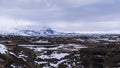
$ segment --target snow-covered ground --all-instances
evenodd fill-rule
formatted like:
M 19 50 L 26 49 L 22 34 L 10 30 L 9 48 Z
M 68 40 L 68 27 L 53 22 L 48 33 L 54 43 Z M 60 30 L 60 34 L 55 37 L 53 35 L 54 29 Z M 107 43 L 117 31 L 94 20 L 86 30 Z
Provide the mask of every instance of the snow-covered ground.
M 68 65 L 66 66 L 71 67 L 71 65 L 77 65 L 75 64 L 80 63 L 80 59 L 78 58 L 80 58 L 80 54 L 75 54 L 73 53 L 72 55 L 72 52 L 80 52 L 78 51 L 82 48 L 88 48 L 86 46 L 78 44 L 55 44 L 51 45 L 44 45 L 46 46 L 42 45 L 20 45 L 18 46 L 23 46 L 24 47 L 25 46 L 27 48 L 32 49 L 35 53 L 36 51 L 37 57 L 35 58 L 39 59 L 35 61 L 35 63 L 40 65 L 44 65 L 43 68 L 46 67 L 44 68 L 50 67 L 50 66 L 54 68 L 58 68 L 60 65 L 61 64 L 65 63 L 65 65 Z M 73 60 L 72 58 L 73 56 Z M 70 63 L 71 62 L 73 63 Z
M 8 51 L 5 45 L 1 44 L 0 45 L 0 53 L 2 54 L 6 54 Z
M 59 64 L 68 60 L 62 60 L 57 63 L 56 64 L 50 63 L 50 65 L 54 67 L 58 67 Z
M 103 38 L 99 39 L 96 40 L 100 41 L 99 40 L 111 42 L 120 42 L 120 39 L 119 38 L 115 39 Z
M 32 43 L 49 43 L 51 42 L 41 40 L 39 40 L 37 41 Z
M 46 55 L 42 55 L 37 57 L 39 58 L 46 59 L 50 59 L 54 58 L 59 60 L 63 58 L 68 55 L 70 54 L 66 53 L 54 53 L 56 54 Z
M 59 44 L 59 45 L 54 44 L 52 45 L 18 45 L 21 46 L 26 47 L 34 50 L 35 51 L 40 52 L 46 50 L 62 50 L 60 49 L 65 50 L 67 50 L 76 51 L 82 48 L 87 48 L 87 47 L 83 45 L 73 44 L 65 44 L 67 45 L 63 44 Z M 46 46 L 49 46 L 49 48 L 46 48 Z M 56 46 L 57 47 L 52 47 L 52 46 Z

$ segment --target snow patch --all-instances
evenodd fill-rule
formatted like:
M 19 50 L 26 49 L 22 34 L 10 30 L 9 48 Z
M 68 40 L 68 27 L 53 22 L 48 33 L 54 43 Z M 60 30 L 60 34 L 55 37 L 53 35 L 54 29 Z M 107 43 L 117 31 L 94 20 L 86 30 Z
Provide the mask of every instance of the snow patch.
M 35 63 L 40 64 L 46 64 L 48 62 L 40 61 L 42 62 L 35 61 Z
M 67 53 L 62 53 L 58 54 L 52 54 L 51 57 L 59 59 L 63 58 L 68 55 L 70 54 Z
M 38 41 L 35 42 L 37 43 L 49 43 L 51 42 L 40 40 Z
M 48 48 L 42 47 L 39 48 L 34 48 L 34 52 L 35 51 L 39 52 L 44 50 Z
M 8 51 L 5 45 L 1 44 L 0 45 L 0 53 L 2 54 L 6 54 Z
M 66 53 L 59 53 L 57 54 L 56 52 L 55 54 L 47 55 L 42 55 L 37 57 L 44 59 L 49 59 L 54 58 L 60 60 L 60 59 L 65 57 L 66 56 L 70 54 Z
M 54 67 L 59 67 L 57 66 L 63 62 L 68 61 L 66 60 L 62 60 L 60 61 L 56 64 L 50 63 L 50 65 Z

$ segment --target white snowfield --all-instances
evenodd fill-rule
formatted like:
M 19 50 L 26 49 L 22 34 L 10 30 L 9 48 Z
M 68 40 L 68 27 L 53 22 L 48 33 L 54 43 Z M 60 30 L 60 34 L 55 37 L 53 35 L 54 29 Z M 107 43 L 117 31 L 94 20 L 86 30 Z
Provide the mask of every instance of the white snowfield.
M 58 53 L 60 54 L 55 53 L 57 54 L 46 55 L 42 55 L 37 57 L 44 59 L 50 59 L 55 58 L 59 60 L 62 58 L 63 58 L 68 55 L 70 54 L 66 53 Z
M 56 47 L 46 48 L 41 46 L 41 47 L 39 47 L 40 45 L 19 45 L 19 46 L 24 46 L 28 48 L 33 49 L 35 52 L 41 52 L 45 50 L 61 50 L 62 49 L 62 50 L 68 50 L 69 51 L 70 50 L 70 51 L 76 51 L 82 48 L 87 48 L 86 46 L 83 45 L 78 45 L 78 44 L 66 44 L 66 45 L 65 44 L 56 45 Z M 35 48 L 34 46 L 36 46 Z M 37 47 L 38 46 L 38 47 Z
M 2 44 L 0 44 L 0 53 L 2 54 L 6 54 L 8 51 L 6 46 Z

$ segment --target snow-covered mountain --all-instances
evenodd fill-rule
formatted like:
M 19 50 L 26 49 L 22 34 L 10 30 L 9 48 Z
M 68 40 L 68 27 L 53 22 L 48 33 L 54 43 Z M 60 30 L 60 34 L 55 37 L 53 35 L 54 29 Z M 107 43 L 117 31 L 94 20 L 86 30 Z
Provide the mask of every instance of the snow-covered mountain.
M 44 27 L 34 26 L 24 26 L 26 27 L 16 28 L 10 32 L 5 32 L 1 34 L 6 35 L 16 35 L 29 36 L 42 36 L 55 35 L 67 35 L 65 36 L 70 35 L 74 35 L 77 33 L 68 33 L 58 32 L 48 27 Z
M 37 36 L 41 36 L 52 35 L 56 35 L 61 33 L 59 32 L 57 32 L 51 29 L 52 28 L 45 27 L 39 30 L 30 29 L 18 30 L 17 34 L 20 35 L 24 35 Z

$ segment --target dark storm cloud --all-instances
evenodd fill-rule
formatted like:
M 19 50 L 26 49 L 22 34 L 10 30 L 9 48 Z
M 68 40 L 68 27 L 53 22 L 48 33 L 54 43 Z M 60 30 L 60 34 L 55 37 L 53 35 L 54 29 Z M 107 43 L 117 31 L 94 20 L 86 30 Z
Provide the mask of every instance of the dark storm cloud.
M 120 1 L 118 0 L 0 0 L 0 22 L 6 23 L 6 20 L 12 20 L 8 23 L 11 23 L 16 24 L 16 22 L 20 22 L 19 25 L 23 24 L 33 25 L 31 24 L 39 25 L 43 25 L 47 26 L 47 25 L 56 29 L 57 30 L 71 32 L 71 31 L 80 32 L 90 32 L 91 30 L 95 32 L 100 32 L 98 31 L 104 32 L 109 31 L 119 31 L 120 29 L 119 25 L 115 25 L 115 24 L 119 24 L 120 20 L 119 21 L 120 15 L 120 8 L 119 10 L 120 4 L 119 6 Z M 15 26 L 16 25 L 12 25 L 11 27 Z M 86 27 L 88 28 L 85 28 Z

